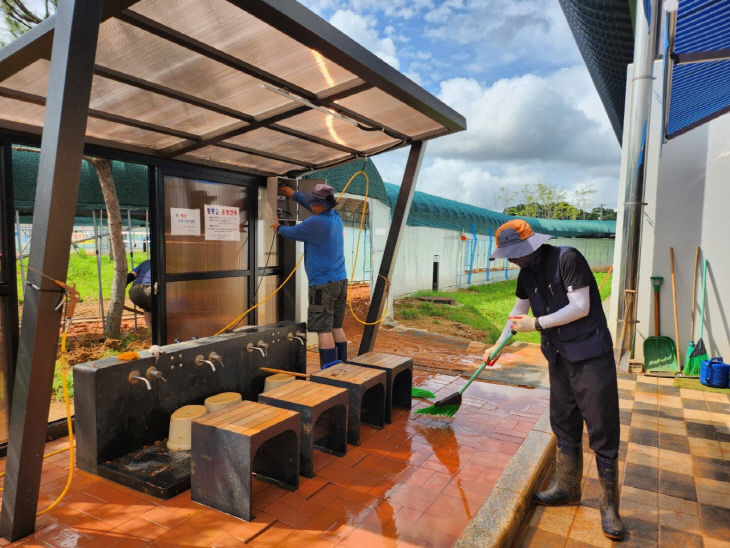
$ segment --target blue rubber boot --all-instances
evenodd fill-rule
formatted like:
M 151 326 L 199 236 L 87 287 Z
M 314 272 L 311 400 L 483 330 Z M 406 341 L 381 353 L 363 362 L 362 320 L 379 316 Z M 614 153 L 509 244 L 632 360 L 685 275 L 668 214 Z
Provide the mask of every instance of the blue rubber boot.
M 319 348 L 320 364 L 321 367 L 332 362 L 337 360 L 337 352 L 336 348 L 331 348 L 325 349 Z
M 343 362 L 347 361 L 347 346 L 348 344 L 346 340 L 342 342 L 335 342 L 335 346 L 337 351 L 337 359 Z

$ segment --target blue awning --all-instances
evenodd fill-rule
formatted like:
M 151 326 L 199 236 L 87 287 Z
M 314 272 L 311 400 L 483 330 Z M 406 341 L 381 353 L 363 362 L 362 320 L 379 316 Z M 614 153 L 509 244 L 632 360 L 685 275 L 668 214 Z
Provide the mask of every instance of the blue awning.
M 730 111 L 730 0 L 680 0 L 676 18 L 673 49 L 671 53 L 672 64 L 666 136 L 670 139 Z

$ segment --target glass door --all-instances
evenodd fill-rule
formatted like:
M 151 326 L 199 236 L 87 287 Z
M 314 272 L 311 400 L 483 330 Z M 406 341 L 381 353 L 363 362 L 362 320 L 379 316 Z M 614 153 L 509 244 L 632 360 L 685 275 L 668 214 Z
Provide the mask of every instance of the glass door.
M 212 335 L 221 330 L 248 308 L 250 300 L 252 252 L 251 221 L 254 217 L 255 187 L 246 181 L 236 184 L 165 174 L 162 179 L 164 198 L 164 291 L 159 292 L 159 285 L 152 284 L 164 306 L 165 325 L 163 342 L 167 343 Z M 246 325 L 252 318 L 246 318 L 238 325 Z

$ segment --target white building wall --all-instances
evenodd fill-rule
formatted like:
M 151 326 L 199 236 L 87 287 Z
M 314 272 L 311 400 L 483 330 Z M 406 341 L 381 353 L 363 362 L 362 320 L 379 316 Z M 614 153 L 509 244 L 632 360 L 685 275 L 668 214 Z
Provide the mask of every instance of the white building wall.
M 694 340 L 699 337 L 699 310 L 701 302 L 701 272 L 703 256 L 708 259 L 707 298 L 703 339 L 710 354 L 730 357 L 730 330 L 725 310 L 730 304 L 730 257 L 725 217 L 730 198 L 730 116 L 726 115 L 664 143 L 662 133 L 662 83 L 659 77 L 654 81 L 648 137 L 647 164 L 641 241 L 637 300 L 636 359 L 643 360 L 643 341 L 654 334 L 654 307 L 650 276 L 664 276 L 660 292 L 660 335 L 671 337 L 676 342 L 674 323 L 670 255 L 670 247 L 674 249 L 680 356 L 683 360 L 690 337 L 692 286 L 696 245 L 701 246 L 700 265 L 698 272 Z M 619 190 L 619 218 L 617 223 L 615 268 L 622 268 L 618 242 L 624 238 L 622 218 L 626 183 L 622 179 Z M 609 322 L 616 336 L 617 314 L 618 277 L 614 277 Z M 655 66 L 655 74 L 661 74 L 661 65 L 659 61 Z M 626 113 L 630 110 L 630 97 L 627 97 Z

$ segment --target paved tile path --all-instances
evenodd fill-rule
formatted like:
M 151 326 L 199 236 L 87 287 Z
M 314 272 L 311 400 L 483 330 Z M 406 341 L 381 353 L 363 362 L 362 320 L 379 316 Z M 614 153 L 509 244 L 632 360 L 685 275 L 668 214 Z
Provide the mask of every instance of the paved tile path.
M 628 531 L 627 539 L 619 546 L 659 546 L 689 548 L 700 547 L 730 547 L 730 395 L 675 388 L 671 379 L 620 374 L 619 389 L 622 430 L 620 454 L 621 514 Z M 520 542 L 520 546 L 541 547 L 566 546 L 599 547 L 612 545 L 601 533 L 598 506 L 599 489 L 594 458 L 584 435 L 584 472 L 583 497 L 580 506 L 555 508 L 536 507 Z

